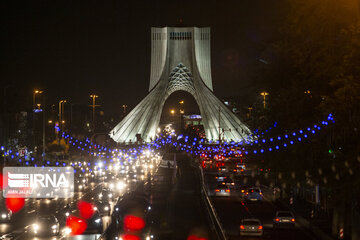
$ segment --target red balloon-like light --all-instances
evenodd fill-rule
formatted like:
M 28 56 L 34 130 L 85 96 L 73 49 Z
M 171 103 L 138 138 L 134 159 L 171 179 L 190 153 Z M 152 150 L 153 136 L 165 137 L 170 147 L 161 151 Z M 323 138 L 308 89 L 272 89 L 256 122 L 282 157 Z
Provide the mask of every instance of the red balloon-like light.
M 25 199 L 14 195 L 9 195 L 6 199 L 5 201 L 6 207 L 10 210 L 15 213 L 19 211 L 24 207 L 25 203 Z
M 85 219 L 91 219 L 94 214 L 94 207 L 96 207 L 92 204 L 84 201 L 79 201 L 77 205 L 80 212 L 80 216 Z
M 84 219 L 73 216 L 68 216 L 66 220 L 66 226 L 71 229 L 71 235 L 79 235 L 83 233 L 86 229 L 87 227 L 87 223 Z
M 124 240 L 140 240 L 142 239 L 138 236 L 129 234 L 124 234 L 126 235 L 122 235 L 121 238 Z
M 138 231 L 144 228 L 145 226 L 145 221 L 141 218 L 136 216 L 130 215 L 126 215 L 124 219 L 124 229 L 127 231 Z

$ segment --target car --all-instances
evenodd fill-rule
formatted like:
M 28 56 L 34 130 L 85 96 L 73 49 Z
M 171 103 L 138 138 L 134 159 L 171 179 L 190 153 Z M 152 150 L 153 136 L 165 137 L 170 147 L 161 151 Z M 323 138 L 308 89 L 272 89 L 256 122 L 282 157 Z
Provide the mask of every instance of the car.
M 98 210 L 100 214 L 100 215 L 105 216 L 109 216 L 111 212 L 111 204 L 110 206 L 109 202 L 105 201 L 99 201 L 95 203 L 96 207 L 95 210 Z
M 216 176 L 216 180 L 221 182 L 225 180 L 227 177 L 225 174 L 217 174 Z
M 263 236 L 263 226 L 260 220 L 255 218 L 253 219 L 242 219 L 240 227 L 240 236 Z
M 215 189 L 215 196 L 226 197 L 230 197 L 231 195 L 231 191 L 229 186 L 225 185 L 218 185 Z
M 92 216 L 87 222 L 88 223 L 86 231 L 88 232 L 91 231 L 91 232 L 94 231 L 98 233 L 102 233 L 103 229 L 103 222 L 102 217 L 99 211 L 97 210 L 95 210 L 93 215 Z
M 101 192 L 98 197 L 99 197 L 99 200 L 104 201 L 109 200 L 107 201 L 112 201 L 114 197 L 114 195 L 111 190 L 110 188 L 103 188 Z
M 245 200 L 250 202 L 254 202 L 261 201 L 263 200 L 262 195 L 262 193 L 260 189 L 258 188 L 249 188 L 247 192 L 245 194 Z
M 58 219 L 53 215 L 41 215 L 36 217 L 35 221 L 31 226 L 31 231 L 34 235 L 38 236 L 43 235 L 54 235 L 54 236 L 58 235 L 60 230 L 58 229 L 60 228 Z
M 219 174 L 220 173 L 224 173 L 227 172 L 227 168 L 224 166 L 220 166 L 218 169 Z
M 277 211 L 275 215 L 275 217 L 273 221 L 273 228 L 291 228 L 295 227 L 295 218 L 294 214 L 290 211 Z
M 234 181 L 230 178 L 226 178 L 223 182 L 221 182 L 222 185 L 233 186 L 235 185 Z
M 244 170 L 243 168 L 239 167 L 235 167 L 233 170 L 234 173 L 238 174 L 242 174 Z
M 241 188 L 241 194 L 245 196 L 247 194 L 250 187 L 251 186 L 245 185 L 244 184 Z
M 245 164 L 241 163 L 237 163 L 236 166 L 236 168 L 242 168 L 240 169 L 245 170 L 246 168 L 245 169 Z
M 0 222 L 4 223 L 5 222 L 9 222 L 11 220 L 12 216 L 12 211 L 7 209 L 6 207 L 1 206 L 0 209 Z
M 260 194 L 261 195 L 263 195 L 262 190 L 258 187 L 252 187 L 248 189 L 248 191 L 249 193 L 256 192 Z

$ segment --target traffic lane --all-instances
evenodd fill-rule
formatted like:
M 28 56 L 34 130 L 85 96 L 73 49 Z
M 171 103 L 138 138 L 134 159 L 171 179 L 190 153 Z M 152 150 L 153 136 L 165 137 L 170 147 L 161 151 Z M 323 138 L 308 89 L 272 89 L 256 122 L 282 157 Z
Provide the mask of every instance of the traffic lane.
M 261 202 L 257 203 L 246 203 L 239 198 L 227 198 L 213 197 L 212 200 L 215 208 L 222 224 L 225 229 L 226 233 L 230 236 L 230 239 L 240 239 L 239 234 L 239 230 L 241 219 L 248 218 L 255 218 L 260 219 L 263 225 L 264 229 L 264 235 L 261 239 L 292 239 L 296 240 L 305 239 L 315 239 L 310 232 L 309 233 L 306 229 L 302 229 L 297 223 L 294 229 L 273 229 L 273 225 L 272 221 L 276 211 L 279 210 L 275 205 L 270 202 L 266 201 Z M 242 236 L 241 239 L 252 239 L 255 237 L 246 237 Z
M 186 239 L 189 235 L 194 234 L 200 237 L 203 237 L 207 239 L 211 239 L 210 236 L 211 231 L 209 228 L 210 224 L 205 211 L 201 197 L 201 184 L 199 174 L 199 169 L 191 164 L 192 159 L 185 155 L 177 157 L 178 172 L 177 176 L 176 191 L 174 191 L 173 199 L 170 204 L 171 213 L 170 216 L 170 223 L 172 226 L 172 239 Z
M 73 213 L 77 212 L 74 210 L 77 206 L 77 202 L 81 199 L 85 201 L 90 201 L 96 197 L 95 194 L 97 194 L 101 185 L 89 185 L 89 187 L 84 189 L 83 192 L 76 192 L 73 198 L 69 198 L 65 199 L 61 198 L 57 199 L 25 199 L 25 204 L 23 208 L 20 212 L 14 214 L 10 222 L 5 224 L 0 224 L 1 236 L 8 233 L 15 232 L 11 235 L 19 235 L 19 231 L 25 231 L 23 228 L 32 224 L 37 214 L 50 215 L 55 215 L 63 226 L 64 224 L 65 218 L 63 210 L 67 203 L 71 204 L 73 209 Z

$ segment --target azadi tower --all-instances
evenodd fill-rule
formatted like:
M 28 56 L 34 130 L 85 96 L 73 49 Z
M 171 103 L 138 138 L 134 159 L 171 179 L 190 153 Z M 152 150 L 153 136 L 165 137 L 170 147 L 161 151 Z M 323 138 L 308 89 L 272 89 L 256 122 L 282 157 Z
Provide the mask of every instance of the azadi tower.
M 114 141 L 121 143 L 137 142 L 137 134 L 140 134 L 142 141 L 149 142 L 155 139 L 158 126 L 165 101 L 173 92 L 181 90 L 189 92 L 195 99 L 199 106 L 205 131 L 206 138 L 214 141 L 219 139 L 219 132 L 222 140 L 229 141 L 241 141 L 247 139 L 251 133 L 248 127 L 237 118 L 213 93 L 210 58 L 210 28 L 184 27 L 179 28 L 175 27 L 165 27 L 161 28 L 152 28 L 151 35 L 151 68 L 149 94 L 109 133 Z

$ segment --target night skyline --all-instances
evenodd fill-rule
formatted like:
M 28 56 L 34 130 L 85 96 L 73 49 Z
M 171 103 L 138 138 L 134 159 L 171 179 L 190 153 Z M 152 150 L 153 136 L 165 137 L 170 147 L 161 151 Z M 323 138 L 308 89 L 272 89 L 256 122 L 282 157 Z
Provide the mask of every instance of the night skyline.
M 101 2 L 97 1 L 69 3 L 52 2 L 45 4 L 33 1 L 20 6 L 10 3 L 5 4 L 2 25 L 5 42 L 3 48 L 2 81 L 7 85 L 18 93 L 18 98 L 21 99 L 20 108 L 31 107 L 31 91 L 36 88 L 46 91 L 47 101 L 52 103 L 62 99 L 67 99 L 76 104 L 90 104 L 89 94 L 94 93 L 100 96 L 99 103 L 103 105 L 106 111 L 120 112 L 122 104 L 126 104 L 132 109 L 147 93 L 150 74 L 150 31 L 152 26 L 207 26 L 211 28 L 211 39 L 212 71 L 215 93 L 218 97 L 247 95 L 257 87 L 252 76 L 257 64 L 261 64 L 257 59 L 266 46 L 266 41 L 272 36 L 268 33 L 276 28 L 276 14 L 268 10 L 277 7 L 265 1 L 259 0 L 239 3 L 235 1 L 224 4 L 220 1 L 199 1 L 186 8 L 182 6 L 191 4 L 179 1 L 168 3 L 168 1 L 124 3 L 113 1 Z M 214 14 L 220 11 L 224 14 Z M 75 90 L 70 88 L 76 86 Z

